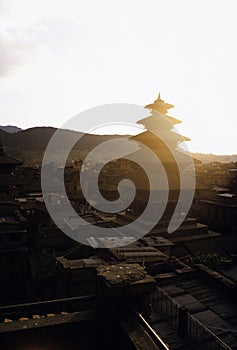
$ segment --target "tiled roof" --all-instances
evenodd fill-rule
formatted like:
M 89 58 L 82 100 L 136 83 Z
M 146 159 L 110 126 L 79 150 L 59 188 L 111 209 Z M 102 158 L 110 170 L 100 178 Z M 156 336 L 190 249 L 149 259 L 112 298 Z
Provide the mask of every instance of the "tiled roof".
M 20 161 L 7 155 L 6 156 L 5 149 L 0 139 L 0 166 L 8 165 L 9 166 L 14 166 L 21 165 L 23 162 Z
M 22 163 L 22 162 L 9 156 L 8 157 L 5 153 L 1 153 L 0 151 L 0 166 L 5 165 L 15 166 L 23 164 Z

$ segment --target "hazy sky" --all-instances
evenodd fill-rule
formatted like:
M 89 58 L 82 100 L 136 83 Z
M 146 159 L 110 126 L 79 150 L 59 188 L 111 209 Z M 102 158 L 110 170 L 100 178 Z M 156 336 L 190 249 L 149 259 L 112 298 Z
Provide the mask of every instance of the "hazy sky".
M 144 105 L 152 102 L 160 91 L 163 99 L 175 105 L 175 109 L 170 111 L 171 115 L 180 118 L 183 122 L 179 129 L 193 140 L 189 144 L 190 150 L 210 153 L 237 153 L 236 97 L 237 93 L 237 41 L 236 0 L 178 0 L 4 0 L 0 0 L 0 125 L 13 124 L 24 128 L 44 125 L 61 126 L 67 119 L 84 110 L 102 104 L 117 102 L 124 102 Z

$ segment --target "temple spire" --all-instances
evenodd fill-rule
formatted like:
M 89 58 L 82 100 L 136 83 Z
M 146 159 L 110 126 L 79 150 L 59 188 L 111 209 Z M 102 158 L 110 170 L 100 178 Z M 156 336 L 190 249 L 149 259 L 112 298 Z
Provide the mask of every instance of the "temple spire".
M 175 118 L 168 115 L 167 114 L 169 109 L 175 108 L 174 107 L 174 105 L 167 103 L 161 98 L 160 93 L 158 94 L 158 98 L 151 104 L 145 106 L 145 108 L 149 108 L 153 110 L 157 111 L 165 116 L 170 122 L 173 125 L 181 123 L 181 121 Z

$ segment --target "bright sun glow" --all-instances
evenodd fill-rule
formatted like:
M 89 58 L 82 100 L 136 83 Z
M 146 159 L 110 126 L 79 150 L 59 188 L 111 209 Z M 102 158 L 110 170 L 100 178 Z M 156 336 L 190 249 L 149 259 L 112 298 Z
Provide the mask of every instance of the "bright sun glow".
M 45 2 L 37 0 L 1 0 L 0 5 L 0 82 L 0 125 L 12 124 L 25 128 L 35 126 L 47 125 L 60 127 L 65 121 L 83 110 L 99 105 L 116 102 L 131 103 L 142 105 L 150 103 L 156 98 L 159 91 L 164 99 L 175 105 L 172 115 L 184 122 L 179 128 L 181 133 L 191 138 L 190 149 L 194 151 L 231 154 L 237 152 L 236 137 L 236 117 L 235 92 L 237 88 L 237 71 L 236 67 L 237 55 L 236 42 L 237 38 L 236 1 L 230 0 L 227 4 L 219 0 L 191 2 L 187 0 L 175 1 L 154 0 L 142 1 L 111 0 L 89 1 L 73 0 L 49 0 Z

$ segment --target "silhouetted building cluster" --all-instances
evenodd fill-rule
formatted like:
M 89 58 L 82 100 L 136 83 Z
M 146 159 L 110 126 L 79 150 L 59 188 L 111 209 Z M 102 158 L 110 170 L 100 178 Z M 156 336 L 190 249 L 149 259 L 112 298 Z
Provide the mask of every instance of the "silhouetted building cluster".
M 197 181 L 194 200 L 190 211 L 178 229 L 170 234 L 167 229 L 179 195 L 180 181 L 172 153 L 168 152 L 166 145 L 154 137 L 151 127 L 156 121 L 156 116 L 152 111 L 149 117 L 141 121 L 147 130 L 131 139 L 145 144 L 159 155 L 168 175 L 169 189 L 168 205 L 160 221 L 148 234 L 137 241 L 121 247 L 109 248 L 109 240 L 91 237 L 88 245 L 83 245 L 71 239 L 54 224 L 47 211 L 45 201 L 63 210 L 65 199 L 62 194 L 53 191 L 44 198 L 41 189 L 39 168 L 27 166 L 8 155 L 4 147 L 0 145 L 0 274 L 1 278 L 0 301 L 0 336 L 4 344 L 10 344 L 11 348 L 18 350 L 17 345 L 23 339 L 38 339 L 42 336 L 48 339 L 61 330 L 69 335 L 65 348 L 74 346 L 77 341 L 85 348 L 122 349 L 187 349 L 237 349 L 237 336 L 236 285 L 237 281 L 236 248 L 237 164 L 201 164 L 195 160 Z M 82 160 L 75 160 L 73 164 L 65 168 L 65 184 L 68 197 L 77 214 L 92 226 L 115 228 L 126 225 L 136 219 L 144 208 L 149 196 L 149 183 L 142 171 L 133 161 L 117 160 L 103 168 L 99 180 L 100 192 L 109 200 L 117 199 L 117 185 L 124 175 L 134 182 L 137 189 L 136 200 L 125 210 L 116 214 L 107 214 L 92 207 L 86 202 L 83 196 L 78 175 L 84 166 Z M 158 111 L 168 123 L 166 133 L 170 136 L 172 126 L 180 121 L 166 114 L 173 106 L 164 102 L 159 95 L 158 100 L 146 107 Z M 64 223 L 73 233 L 78 229 L 77 217 L 68 216 Z M 172 133 L 171 142 L 175 151 L 178 145 L 188 139 Z M 49 176 L 57 176 L 63 169 L 55 165 Z M 185 164 L 186 154 L 181 152 L 180 158 Z M 90 336 L 94 330 L 97 342 Z M 95 163 L 93 171 L 98 171 Z M 103 243 L 104 249 L 99 248 Z M 74 343 L 70 343 L 70 336 Z
M 215 163 L 211 163 L 206 165 L 199 165 L 197 168 L 197 181 L 203 185 L 203 190 L 196 190 L 196 194 L 191 213 L 202 222 L 208 225 L 209 228 L 224 235 L 234 236 L 235 237 L 237 233 L 237 224 L 236 220 L 237 210 L 237 171 L 235 163 L 225 164 Z

